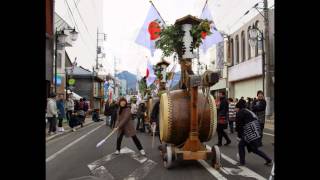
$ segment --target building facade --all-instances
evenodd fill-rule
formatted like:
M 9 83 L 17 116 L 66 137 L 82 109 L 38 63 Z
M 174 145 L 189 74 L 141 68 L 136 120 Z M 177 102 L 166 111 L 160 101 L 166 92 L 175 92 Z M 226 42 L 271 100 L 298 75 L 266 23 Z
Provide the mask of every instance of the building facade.
M 82 97 L 87 99 L 90 103 L 90 108 L 93 109 L 99 109 L 100 112 L 103 112 L 104 102 L 104 80 L 99 77 L 94 73 L 82 67 L 75 66 L 74 68 L 72 77 L 75 79 L 74 92 Z
M 46 88 L 46 98 L 49 96 L 50 92 L 53 92 L 53 71 L 54 47 L 53 49 L 54 43 L 54 30 L 53 26 L 54 18 L 54 4 L 53 0 L 46 0 L 46 46 L 46 60 L 45 58 L 46 64 L 46 76 L 45 80 Z
M 258 41 L 258 43 L 255 47 L 251 47 L 249 43 L 249 32 L 250 28 L 254 25 L 260 30 L 264 33 L 264 19 L 262 15 L 259 14 L 253 18 L 233 33 L 228 37 L 227 48 L 228 55 L 226 60 L 230 66 L 227 70 L 228 72 L 228 85 L 229 97 L 238 98 L 245 97 L 256 97 L 258 90 L 264 90 L 263 62 L 262 52 L 262 41 Z M 270 74 L 273 80 L 274 79 L 274 75 L 273 71 L 274 67 L 274 9 L 269 10 L 269 37 L 270 45 L 269 43 L 270 51 L 270 67 L 271 71 Z M 269 106 L 270 106 L 270 110 L 269 114 L 273 114 L 274 86 L 272 82 L 269 88 L 270 88 L 271 94 Z M 265 41 L 264 41 L 264 47 L 266 46 Z

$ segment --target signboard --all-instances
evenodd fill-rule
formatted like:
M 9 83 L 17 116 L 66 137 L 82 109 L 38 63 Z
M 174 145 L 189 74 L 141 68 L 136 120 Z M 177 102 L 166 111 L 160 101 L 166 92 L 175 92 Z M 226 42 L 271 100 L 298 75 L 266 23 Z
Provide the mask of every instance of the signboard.
M 75 79 L 69 79 L 68 84 L 72 86 L 73 85 L 75 84 Z
M 61 85 L 62 83 L 62 79 L 61 75 L 57 74 L 56 76 L 57 82 L 56 83 L 57 85 Z M 54 81 L 55 81 L 55 80 L 54 79 Z

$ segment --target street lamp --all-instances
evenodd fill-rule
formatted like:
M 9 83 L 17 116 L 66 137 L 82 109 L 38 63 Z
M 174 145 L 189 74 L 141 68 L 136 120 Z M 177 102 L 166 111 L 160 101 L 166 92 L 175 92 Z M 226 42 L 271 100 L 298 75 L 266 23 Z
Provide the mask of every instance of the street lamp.
M 66 28 L 59 31 L 58 30 L 56 27 L 55 36 L 56 36 L 55 39 L 55 74 L 54 78 L 55 88 L 55 93 L 57 93 L 57 52 L 58 42 L 61 47 L 64 47 L 66 42 L 66 38 L 69 36 L 64 33 L 65 30 L 71 30 L 70 35 L 71 35 L 71 39 L 72 41 L 76 41 L 78 36 L 78 32 L 74 29 L 76 28 Z
M 265 40 L 264 37 L 263 32 L 256 26 L 258 25 L 253 24 L 251 28 L 249 30 L 249 43 L 252 48 L 256 47 L 258 43 L 258 41 L 261 41 L 262 48 L 261 46 L 262 52 L 262 64 L 263 82 L 263 91 L 266 92 L 265 85 L 265 58 L 264 41 Z

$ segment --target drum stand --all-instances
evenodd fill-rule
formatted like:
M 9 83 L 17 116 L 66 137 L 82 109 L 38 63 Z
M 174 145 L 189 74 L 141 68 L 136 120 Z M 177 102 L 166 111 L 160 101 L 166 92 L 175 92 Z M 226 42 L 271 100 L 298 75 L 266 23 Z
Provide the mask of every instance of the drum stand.
M 165 148 L 163 147 L 162 155 L 163 159 L 164 167 L 168 169 L 172 167 L 173 161 L 178 160 L 204 160 L 211 159 L 211 164 L 215 169 L 219 169 L 221 165 L 220 161 L 221 157 L 221 154 L 218 146 L 214 146 L 210 149 L 207 149 L 204 144 L 201 143 L 199 138 L 198 111 L 198 85 L 206 86 L 202 83 L 202 79 L 205 78 L 212 80 L 217 81 L 217 78 L 210 78 L 217 74 L 213 74 L 207 73 L 202 76 L 193 75 L 189 75 L 188 70 L 185 65 L 186 64 L 181 64 L 181 68 L 184 75 L 182 75 L 182 86 L 188 87 L 190 93 L 191 101 L 190 105 L 191 107 L 191 120 L 189 137 L 185 142 L 182 148 L 177 147 L 171 144 L 167 144 Z M 217 82 L 211 82 L 211 84 L 215 84 Z M 203 77 L 205 76 L 211 76 L 211 77 Z

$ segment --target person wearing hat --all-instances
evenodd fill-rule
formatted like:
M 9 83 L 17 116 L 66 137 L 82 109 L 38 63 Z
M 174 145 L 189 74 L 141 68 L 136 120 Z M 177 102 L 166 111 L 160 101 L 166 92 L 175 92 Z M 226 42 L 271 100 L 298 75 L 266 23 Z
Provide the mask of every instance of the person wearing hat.
M 236 116 L 236 129 L 238 133 L 239 142 L 238 146 L 238 150 L 240 162 L 237 164 L 243 166 L 245 165 L 245 147 L 247 147 L 249 153 L 252 152 L 263 158 L 266 162 L 265 165 L 271 166 L 270 165 L 272 164 L 272 160 L 262 151 L 258 149 L 261 145 L 260 140 L 261 142 L 260 125 L 260 124 L 257 116 L 251 111 L 246 108 L 246 104 L 245 100 L 240 99 L 238 103 L 236 105 L 236 109 L 235 109 L 237 113 Z
M 56 120 L 58 113 L 56 101 L 56 95 L 55 93 L 51 93 L 47 101 L 47 116 L 49 124 L 49 130 L 48 134 L 51 135 L 52 133 L 56 133 L 56 126 L 57 120 Z
M 117 115 L 117 119 L 115 125 L 118 129 L 117 147 L 115 148 L 117 149 L 115 154 L 120 154 L 121 144 L 124 135 L 127 137 L 131 137 L 137 148 L 140 151 L 141 155 L 145 155 L 145 151 L 144 151 L 142 146 L 139 140 L 136 135 L 136 131 L 133 124 L 133 121 L 131 121 L 132 116 L 130 108 L 129 109 L 128 104 L 126 98 L 122 97 L 119 101 L 119 107 Z

